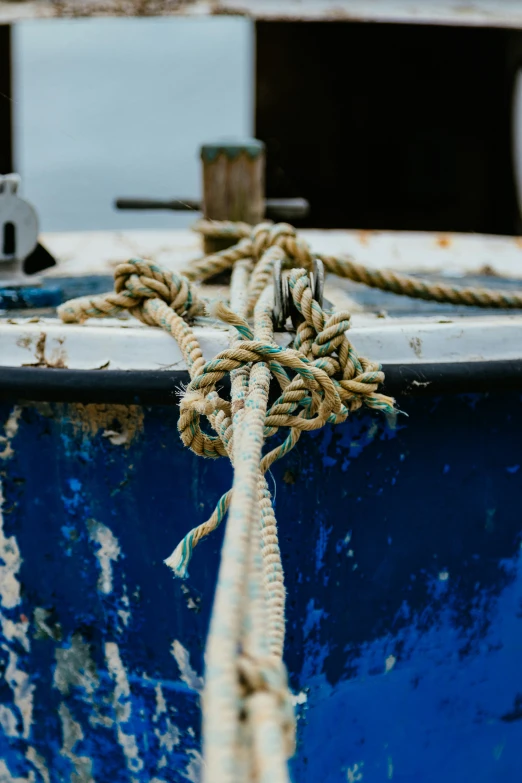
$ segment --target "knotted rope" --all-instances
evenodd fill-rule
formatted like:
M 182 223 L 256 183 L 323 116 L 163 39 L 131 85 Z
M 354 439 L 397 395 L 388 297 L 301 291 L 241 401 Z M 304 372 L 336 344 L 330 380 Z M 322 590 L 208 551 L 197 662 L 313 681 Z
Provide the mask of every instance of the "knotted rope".
M 202 222 L 198 229 L 206 235 L 236 237 L 235 246 L 194 262 L 183 276 L 168 272 L 137 258 L 115 268 L 115 292 L 68 301 L 58 309 L 65 322 L 83 322 L 88 318 L 114 316 L 126 310 L 146 324 L 160 327 L 177 340 L 192 380 L 181 398 L 178 428 L 184 444 L 199 455 L 212 458 L 227 456 L 234 466 L 233 487 L 221 498 L 209 520 L 191 529 L 166 561 L 179 577 L 185 576 L 194 547 L 228 515 L 206 655 L 206 682 L 203 700 L 204 776 L 214 783 L 239 783 L 245 781 L 288 783 L 287 761 L 296 745 L 293 712 L 282 655 L 284 640 L 285 588 L 272 498 L 264 475 L 270 466 L 294 447 L 303 432 L 344 421 L 362 405 L 391 414 L 395 401 L 379 392 L 384 376 L 378 364 L 359 355 L 346 334 L 351 322 L 349 312 L 327 313 L 313 297 L 308 272 L 315 258 L 306 242 L 289 225 L 264 223 L 254 228 L 243 224 Z M 391 272 L 370 270 L 348 259 L 320 256 L 328 272 L 409 296 L 483 306 L 522 307 L 522 296 L 505 292 L 434 285 Z M 292 347 L 284 349 L 274 343 L 272 322 L 273 294 L 271 279 L 276 260 L 288 268 L 288 288 L 300 318 Z M 231 346 L 206 363 L 189 321 L 206 312 L 230 326 Z M 193 284 L 227 270 L 232 270 L 230 307 L 220 302 L 212 306 L 199 296 Z M 288 430 L 282 442 L 263 455 L 264 442 L 281 429 Z M 221 397 L 217 385 L 228 372 L 231 377 L 231 399 Z M 277 382 L 281 393 L 269 408 L 268 399 L 271 377 Z M 209 422 L 213 435 L 201 429 L 201 416 Z

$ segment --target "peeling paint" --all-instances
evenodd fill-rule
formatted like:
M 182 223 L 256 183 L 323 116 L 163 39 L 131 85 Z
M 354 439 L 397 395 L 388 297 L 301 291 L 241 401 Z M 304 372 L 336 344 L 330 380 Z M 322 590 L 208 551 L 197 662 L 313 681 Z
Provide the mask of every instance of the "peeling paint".
M 491 401 L 478 400 L 472 412 L 468 401 L 407 402 L 412 418 L 395 429 L 384 419 L 360 412 L 342 426 L 309 436 L 273 472 L 283 488 L 277 499 L 288 584 L 288 642 L 285 653 L 298 719 L 298 752 L 292 761 L 291 777 L 304 783 L 324 779 L 374 781 L 409 779 L 437 783 L 441 759 L 448 759 L 449 783 L 467 777 L 510 780 L 510 770 L 519 768 L 522 676 L 516 653 L 522 634 L 521 602 L 522 562 L 512 558 L 521 530 L 517 504 L 522 478 L 519 449 L 512 433 L 520 429 L 519 394 L 509 404 L 491 393 Z M 25 405 L 3 489 L 6 498 L 0 544 L 5 548 L 12 537 L 19 562 L 12 570 L 15 597 L 10 609 L 0 604 L 0 657 L 12 685 L 3 680 L 0 729 L 3 738 L 0 783 L 103 782 L 139 783 L 201 779 L 199 695 L 204 682 L 199 674 L 203 636 L 208 626 L 220 539 L 207 540 L 188 584 L 173 582 L 158 566 L 163 539 L 182 532 L 194 503 L 211 506 L 231 477 L 218 463 L 204 462 L 195 484 L 177 478 L 191 474 L 196 458 L 171 444 L 176 415 L 167 409 L 145 409 L 147 437 L 128 449 L 111 443 L 98 428 L 95 438 L 71 426 L 68 406 L 48 406 L 49 419 L 35 406 Z M 154 503 L 154 536 L 150 536 L 150 521 L 137 512 Z M 467 514 L 461 514 L 462 485 L 472 503 Z M 283 485 L 285 470 L 292 470 L 296 484 Z M 501 451 L 482 448 L 489 443 L 501 444 Z M 3 423 L 13 410 L 11 404 L 0 417 Z M 429 439 L 422 423 L 429 419 Z M 176 492 L 173 508 L 172 475 Z
M 30 772 L 28 777 L 16 777 L 12 775 L 4 760 L 0 760 L 0 783 L 35 783 L 35 778 L 34 773 Z
M 0 725 L 4 734 L 10 737 L 19 737 L 18 724 L 18 720 L 14 713 L 10 708 L 3 704 L 0 704 Z
M 0 458 L 5 460 L 13 456 L 12 442 L 16 435 L 18 430 L 22 409 L 19 405 L 15 405 L 12 410 L 4 426 L 4 435 L 0 436 Z
M 185 770 L 182 774 L 185 778 L 193 783 L 198 783 L 202 780 L 203 760 L 200 752 L 194 749 L 189 749 L 188 753 L 190 760 Z
M 98 589 L 101 593 L 108 594 L 112 592 L 113 581 L 112 574 L 112 562 L 116 561 L 121 554 L 119 544 L 117 539 L 109 528 L 102 523 L 89 519 L 87 523 L 88 532 L 91 540 L 100 546 L 95 552 L 101 572 L 98 581 Z
M 68 695 L 72 688 L 80 687 L 90 696 L 98 686 L 99 680 L 95 665 L 92 659 L 89 646 L 79 633 L 75 633 L 71 638 L 70 646 L 57 648 L 55 651 L 56 665 L 53 682 L 55 687 L 64 695 Z
M 363 773 L 362 769 L 365 763 L 361 761 L 362 762 L 356 763 L 347 770 L 347 779 L 348 783 L 358 783 L 363 780 Z
M 27 739 L 30 734 L 32 724 L 33 708 L 33 694 L 35 687 L 30 681 L 30 675 L 26 672 L 18 668 L 19 657 L 11 648 L 9 651 L 9 662 L 4 677 L 12 691 L 14 702 L 21 715 L 23 727 L 22 736 Z
M 26 759 L 33 765 L 40 775 L 44 783 L 50 783 L 50 777 L 48 769 L 44 758 L 38 753 L 34 747 L 30 746 L 26 753 Z
M 56 642 L 62 641 L 62 630 L 60 624 L 57 622 L 53 621 L 53 613 L 50 611 L 42 607 L 35 607 L 33 616 L 35 627 L 35 638 L 38 639 L 49 638 Z
M 135 735 L 124 732 L 122 726 L 128 723 L 131 717 L 132 708 L 130 687 L 127 676 L 120 654 L 118 645 L 114 642 L 106 642 L 105 647 L 105 655 L 109 673 L 115 683 L 113 695 L 113 704 L 116 717 L 118 744 L 119 742 L 125 757 L 127 767 L 131 772 L 136 773 L 143 769 L 143 762 L 140 757 Z
M 2 487 L 0 483 L 0 602 L 3 608 L 8 609 L 12 609 L 20 603 L 20 584 L 17 577 L 22 562 L 19 548 L 15 536 L 5 536 L 4 529 L 3 509 L 4 499 Z
M 169 718 L 166 719 L 166 730 L 162 733 L 159 729 L 155 729 L 155 733 L 158 738 L 160 748 L 164 748 L 169 753 L 171 753 L 175 746 L 179 745 L 181 736 L 178 728 L 173 724 Z
M 1 647 L 8 653 L 8 661 L 3 678 L 13 694 L 13 702 L 19 714 L 19 718 L 10 707 L 3 705 L 0 717 L 0 724 L 8 736 L 29 737 L 32 725 L 34 685 L 30 683 L 30 675 L 19 666 L 20 656 L 18 646 L 26 652 L 30 649 L 27 620 L 23 617 L 17 622 L 1 611 L 0 622 L 4 642 Z M 0 602 L 3 610 L 12 610 L 20 604 L 20 584 L 18 576 L 22 561 L 18 544 L 14 536 L 5 537 L 3 512 L 4 502 L 3 488 L 0 480 L 0 563 Z M 14 408 L 5 425 L 6 441 L 3 456 L 12 456 L 11 443 L 17 432 L 20 416 L 20 409 Z M 21 718 L 21 731 L 18 725 Z
M 59 714 L 62 724 L 63 741 L 61 754 L 70 760 L 75 773 L 71 775 L 71 783 L 94 783 L 92 771 L 92 760 L 86 756 L 80 756 L 74 753 L 76 744 L 84 739 L 84 734 L 81 726 L 79 722 L 75 721 L 68 707 L 62 702 L 59 708 Z
M 162 714 L 167 712 L 167 707 L 161 684 L 162 683 L 157 683 L 155 687 L 156 705 L 156 710 L 153 719 L 155 723 Z
M 175 659 L 180 671 L 181 679 L 189 688 L 200 693 L 203 689 L 203 679 L 195 672 L 190 663 L 190 654 L 182 644 L 178 640 L 174 640 L 171 646 L 171 653 Z

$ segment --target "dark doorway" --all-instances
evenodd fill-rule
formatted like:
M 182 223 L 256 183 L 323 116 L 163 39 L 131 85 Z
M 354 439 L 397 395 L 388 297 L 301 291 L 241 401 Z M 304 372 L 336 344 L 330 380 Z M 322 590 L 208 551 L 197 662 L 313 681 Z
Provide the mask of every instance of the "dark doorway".
M 300 196 L 308 198 L 312 207 L 307 226 L 414 230 L 436 230 L 510 234 L 515 232 L 517 213 L 511 156 L 511 75 L 507 64 L 511 33 L 501 30 L 384 24 L 267 22 L 257 24 L 257 90 L 256 135 L 267 143 L 267 192 L 269 197 Z

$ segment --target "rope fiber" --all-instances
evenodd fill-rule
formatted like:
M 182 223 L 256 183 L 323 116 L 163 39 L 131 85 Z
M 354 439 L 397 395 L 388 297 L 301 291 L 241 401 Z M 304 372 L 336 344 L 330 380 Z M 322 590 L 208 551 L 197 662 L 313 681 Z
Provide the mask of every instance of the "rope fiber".
M 178 428 L 182 442 L 196 454 L 210 458 L 228 457 L 234 468 L 233 486 L 219 501 L 211 517 L 189 531 L 166 561 L 178 577 L 185 577 L 195 546 L 228 516 L 207 646 L 203 717 L 204 783 L 289 783 L 287 761 L 295 749 L 295 724 L 283 656 L 285 626 L 285 587 L 272 497 L 264 474 L 297 444 L 303 432 L 342 422 L 362 406 L 389 414 L 395 413 L 394 400 L 378 391 L 385 377 L 379 364 L 359 355 L 348 338 L 350 312 L 326 312 L 313 297 L 309 275 L 315 255 L 291 225 L 263 223 L 255 227 L 238 223 L 200 221 L 196 227 L 203 235 L 237 240 L 233 247 L 197 260 L 181 275 L 163 270 L 151 262 L 135 259 L 116 267 L 114 292 L 71 300 L 59 308 L 59 316 L 67 323 L 81 323 L 90 318 L 113 317 L 127 311 L 146 324 L 162 328 L 177 341 L 190 374 L 190 382 L 181 399 Z M 481 307 L 522 308 L 522 294 L 435 284 L 385 270 L 372 270 L 344 257 L 320 256 L 327 272 L 401 295 Z M 274 343 L 272 274 L 277 260 L 285 267 L 290 295 L 300 318 L 291 348 L 281 348 Z M 225 323 L 230 331 L 230 346 L 206 363 L 190 323 L 205 313 Z M 194 284 L 231 270 L 230 302 L 209 303 L 200 296 Z M 232 378 L 230 399 L 221 396 L 217 386 L 226 373 Z M 279 444 L 265 452 L 265 443 L 282 428 L 286 435 Z M 270 407 L 268 401 L 271 378 L 279 386 L 279 396 Z M 211 435 L 201 427 L 202 416 L 209 422 Z

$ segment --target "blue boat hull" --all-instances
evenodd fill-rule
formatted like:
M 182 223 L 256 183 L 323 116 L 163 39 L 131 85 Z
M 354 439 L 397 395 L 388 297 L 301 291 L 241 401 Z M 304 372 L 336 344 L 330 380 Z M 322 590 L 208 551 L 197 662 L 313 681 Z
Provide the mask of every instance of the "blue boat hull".
M 295 783 L 376 783 L 503 782 L 519 780 L 522 763 L 522 574 L 521 570 L 522 410 L 520 392 L 481 395 L 405 398 L 400 405 L 409 415 L 392 420 L 366 412 L 340 426 L 304 435 L 296 449 L 272 469 L 288 596 L 286 660 L 298 716 L 298 751 L 290 766 Z M 35 403 L 16 406 L 14 401 L 0 403 L 0 422 L 8 424 L 0 465 L 4 486 L 3 533 L 0 537 L 0 594 L 2 599 L 0 772 L 15 781 L 123 783 L 198 781 L 200 773 L 200 694 L 204 650 L 223 530 L 196 547 L 188 580 L 178 582 L 162 562 L 189 528 L 207 517 L 232 480 L 227 461 L 202 460 L 183 448 L 176 431 L 177 408 Z

